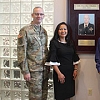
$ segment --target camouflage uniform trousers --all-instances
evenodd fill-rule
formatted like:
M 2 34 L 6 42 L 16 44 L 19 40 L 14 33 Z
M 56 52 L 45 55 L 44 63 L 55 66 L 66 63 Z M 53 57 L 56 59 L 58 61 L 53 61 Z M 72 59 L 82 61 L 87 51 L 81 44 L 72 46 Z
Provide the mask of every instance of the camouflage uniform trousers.
M 43 76 L 44 72 L 42 71 L 37 72 L 39 71 L 35 72 L 31 72 L 30 75 L 31 73 L 31 80 L 26 82 L 27 85 L 29 89 L 29 100 L 47 100 L 48 90 L 48 78 L 45 78 L 43 77 L 44 75 Z

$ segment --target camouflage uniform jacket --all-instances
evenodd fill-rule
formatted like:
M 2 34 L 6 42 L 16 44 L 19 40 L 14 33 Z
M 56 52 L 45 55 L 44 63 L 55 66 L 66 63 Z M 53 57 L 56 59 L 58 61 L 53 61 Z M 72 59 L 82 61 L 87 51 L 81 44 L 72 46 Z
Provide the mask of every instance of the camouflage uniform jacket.
M 45 29 L 41 26 L 38 26 L 30 24 L 30 25 L 23 27 L 20 31 L 18 37 L 17 52 L 18 62 L 18 66 L 20 67 L 22 74 L 31 73 L 29 72 L 38 71 L 43 71 L 44 69 L 44 65 L 48 51 L 47 48 L 47 33 Z

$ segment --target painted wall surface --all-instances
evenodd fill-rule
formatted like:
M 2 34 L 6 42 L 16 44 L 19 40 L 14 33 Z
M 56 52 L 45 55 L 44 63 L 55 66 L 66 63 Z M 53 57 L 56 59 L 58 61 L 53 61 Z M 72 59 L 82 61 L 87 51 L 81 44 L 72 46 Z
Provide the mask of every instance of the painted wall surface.
M 95 65 L 95 60 L 94 62 L 95 55 L 93 54 L 80 54 L 79 56 L 81 60 L 81 62 L 79 66 L 78 75 L 77 79 L 76 80 L 76 95 L 72 98 L 70 99 L 73 100 L 100 100 L 100 76 L 97 71 Z M 66 12 L 67 0 L 55 0 L 54 3 L 55 1 L 55 6 L 54 8 L 55 12 L 54 17 L 55 15 L 54 24 L 54 28 L 55 28 L 57 24 L 63 21 L 66 21 L 67 17 Z M 90 93 L 89 95 L 89 91 L 90 89 Z M 91 93 L 92 91 L 92 95 Z

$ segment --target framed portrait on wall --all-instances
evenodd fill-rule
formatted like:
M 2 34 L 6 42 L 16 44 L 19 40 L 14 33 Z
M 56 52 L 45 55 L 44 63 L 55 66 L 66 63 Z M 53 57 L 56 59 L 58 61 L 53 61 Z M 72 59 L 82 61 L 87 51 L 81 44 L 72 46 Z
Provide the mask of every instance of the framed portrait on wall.
M 94 35 L 95 35 L 95 16 L 94 15 L 96 14 L 79 14 L 78 18 L 79 16 L 78 25 L 78 35 L 84 35 L 82 36 L 87 35 L 91 35 L 89 36 Z
M 97 41 L 100 36 L 100 0 L 95 0 L 97 1 L 91 0 L 80 0 L 82 1 L 78 0 L 67 0 L 67 22 L 70 26 L 73 39 L 76 46 L 76 49 L 79 54 L 83 54 L 84 53 L 89 54 L 93 54 L 95 53 L 96 45 Z

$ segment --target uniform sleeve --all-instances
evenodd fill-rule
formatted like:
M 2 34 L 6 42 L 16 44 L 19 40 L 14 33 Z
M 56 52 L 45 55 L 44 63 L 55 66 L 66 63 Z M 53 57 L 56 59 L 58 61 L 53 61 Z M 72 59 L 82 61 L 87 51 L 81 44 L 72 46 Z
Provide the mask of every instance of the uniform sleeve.
M 44 28 L 44 32 L 46 36 L 45 49 L 46 47 L 45 52 L 45 58 L 44 63 L 45 63 L 48 57 L 48 49 L 47 45 L 48 43 L 48 37 L 47 32 Z
M 100 71 L 100 39 L 99 37 L 96 48 L 95 57 L 96 67 L 99 73 Z
M 54 41 L 51 41 L 50 44 L 50 46 L 47 60 L 45 64 L 46 65 L 48 66 L 57 65 L 59 66 L 60 64 L 59 60 L 57 56 L 57 49 Z
M 17 56 L 18 62 L 18 66 L 21 70 L 22 74 L 26 74 L 29 73 L 28 65 L 26 56 L 27 48 L 27 42 L 26 33 L 24 29 L 23 29 L 21 30 L 20 31 L 18 36 L 17 49 Z

